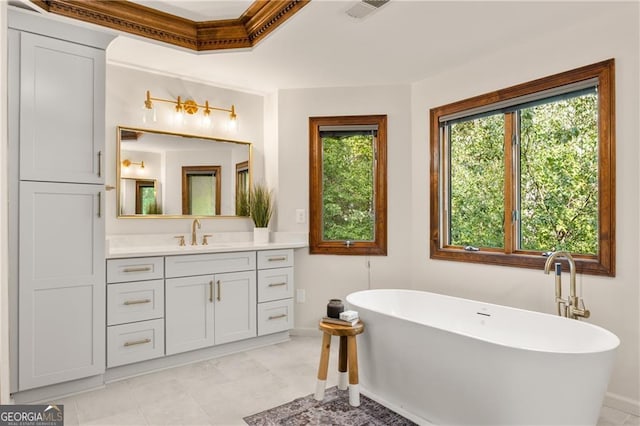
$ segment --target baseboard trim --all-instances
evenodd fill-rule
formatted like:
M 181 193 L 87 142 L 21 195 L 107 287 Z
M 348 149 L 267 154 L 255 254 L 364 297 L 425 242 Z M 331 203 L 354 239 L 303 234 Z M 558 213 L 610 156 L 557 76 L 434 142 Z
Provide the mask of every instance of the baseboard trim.
M 321 336 L 321 333 L 319 329 L 313 328 L 295 328 L 290 330 L 290 334 L 291 336 L 312 337 L 317 337 Z
M 12 394 L 13 402 L 17 404 L 49 403 L 70 396 L 89 391 L 99 389 L 104 387 L 104 377 L 103 374 L 57 384 L 42 387 L 18 392 Z
M 605 396 L 603 404 L 607 406 L 636 416 L 640 416 L 640 401 L 633 400 L 611 392 L 607 392 Z
M 34 389 L 17 392 L 12 394 L 13 402 L 17 404 L 36 403 L 48 403 L 96 389 L 104 388 L 105 384 L 129 378 L 196 362 L 220 357 L 249 350 L 289 341 L 291 334 L 287 331 L 281 332 L 201 349 L 188 352 L 154 359 L 107 369 L 104 374 Z

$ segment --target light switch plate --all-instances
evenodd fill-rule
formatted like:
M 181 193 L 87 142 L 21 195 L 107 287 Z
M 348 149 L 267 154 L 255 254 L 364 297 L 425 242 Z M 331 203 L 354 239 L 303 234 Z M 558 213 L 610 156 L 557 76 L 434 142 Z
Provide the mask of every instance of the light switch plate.
M 306 213 L 305 209 L 296 209 L 296 223 L 301 224 L 307 223 L 306 222 Z

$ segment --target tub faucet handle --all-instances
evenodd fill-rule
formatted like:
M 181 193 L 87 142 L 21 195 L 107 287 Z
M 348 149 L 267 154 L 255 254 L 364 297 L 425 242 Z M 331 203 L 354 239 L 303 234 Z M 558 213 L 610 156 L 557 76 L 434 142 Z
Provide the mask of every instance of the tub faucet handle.
M 577 301 L 576 306 L 571 305 L 570 308 L 570 312 L 574 318 L 579 318 L 577 317 L 585 318 L 585 319 L 590 317 L 590 311 L 586 308 L 582 299 L 577 299 Z

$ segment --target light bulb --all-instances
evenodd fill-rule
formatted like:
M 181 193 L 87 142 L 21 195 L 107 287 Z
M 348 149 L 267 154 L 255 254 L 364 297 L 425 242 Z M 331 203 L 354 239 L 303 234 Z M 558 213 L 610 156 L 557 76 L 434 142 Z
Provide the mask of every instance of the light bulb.
M 232 117 L 234 118 L 230 118 L 227 123 L 227 127 L 228 131 L 232 132 L 236 132 L 238 129 L 238 122 L 237 117 Z
M 210 128 L 212 123 L 211 120 L 210 114 L 205 111 L 202 119 L 201 122 L 202 127 L 208 129 Z
M 183 124 L 184 120 L 184 110 L 181 108 L 176 107 L 175 113 L 173 114 L 173 118 L 174 124 L 179 126 Z
M 157 121 L 156 112 L 155 108 L 147 108 L 145 105 L 143 108 L 142 122 L 146 124 L 149 123 L 154 123 Z

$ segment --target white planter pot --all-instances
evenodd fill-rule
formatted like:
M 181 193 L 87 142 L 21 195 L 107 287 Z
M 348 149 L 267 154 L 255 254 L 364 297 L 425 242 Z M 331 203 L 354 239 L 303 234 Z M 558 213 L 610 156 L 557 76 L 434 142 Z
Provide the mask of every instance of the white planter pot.
M 255 227 L 254 230 L 254 244 L 267 244 L 269 241 L 269 229 L 267 228 L 261 228 Z

